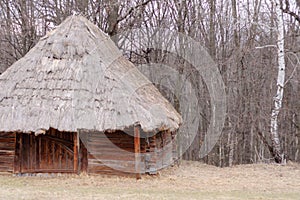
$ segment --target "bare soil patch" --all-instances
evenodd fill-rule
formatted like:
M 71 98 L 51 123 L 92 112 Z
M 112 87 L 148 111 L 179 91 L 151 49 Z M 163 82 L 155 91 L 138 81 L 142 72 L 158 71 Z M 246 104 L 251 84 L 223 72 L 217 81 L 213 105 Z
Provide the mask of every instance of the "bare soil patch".
M 118 177 L 108 177 L 96 175 L 90 176 L 82 175 L 78 176 L 74 175 L 66 175 L 58 177 L 16 177 L 6 174 L 0 174 L 0 199 L 123 199 L 217 199 L 300 199 L 300 164 L 290 163 L 284 166 L 273 164 L 262 164 L 242 165 L 229 168 L 220 168 L 203 164 L 198 162 L 188 162 L 184 161 L 179 167 L 175 166 L 163 171 L 157 176 L 143 176 L 141 180 L 135 180 L 134 178 Z

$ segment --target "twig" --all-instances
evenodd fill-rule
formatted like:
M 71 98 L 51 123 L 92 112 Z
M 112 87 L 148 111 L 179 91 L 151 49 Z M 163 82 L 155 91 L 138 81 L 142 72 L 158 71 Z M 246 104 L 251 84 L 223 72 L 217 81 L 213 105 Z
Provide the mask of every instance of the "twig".
M 297 61 L 296 65 L 293 70 L 291 74 L 284 84 L 284 85 L 288 84 L 286 83 L 289 82 L 292 78 L 294 74 L 296 71 L 296 70 L 300 63 L 298 56 L 291 52 L 286 52 L 288 53 L 294 56 L 295 56 L 295 57 Z
M 259 46 L 254 48 L 256 49 L 260 49 L 274 47 L 272 48 L 277 48 L 277 46 L 275 45 L 267 45 L 263 46 Z

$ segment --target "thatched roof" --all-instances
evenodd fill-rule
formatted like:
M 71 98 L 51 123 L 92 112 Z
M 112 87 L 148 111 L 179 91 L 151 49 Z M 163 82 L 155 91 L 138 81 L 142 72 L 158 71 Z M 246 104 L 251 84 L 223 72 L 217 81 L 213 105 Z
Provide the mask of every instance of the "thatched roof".
M 0 131 L 11 131 L 34 132 L 38 130 L 46 130 L 52 127 L 62 131 L 76 131 L 80 129 L 91 129 L 100 131 L 111 130 L 122 130 L 133 125 L 140 125 L 144 131 L 165 130 L 177 130 L 181 121 L 181 117 L 172 106 L 159 92 L 153 85 L 132 63 L 125 59 L 110 38 L 88 20 L 80 16 L 70 16 L 63 23 L 44 37 L 21 59 L 15 63 L 0 76 Z

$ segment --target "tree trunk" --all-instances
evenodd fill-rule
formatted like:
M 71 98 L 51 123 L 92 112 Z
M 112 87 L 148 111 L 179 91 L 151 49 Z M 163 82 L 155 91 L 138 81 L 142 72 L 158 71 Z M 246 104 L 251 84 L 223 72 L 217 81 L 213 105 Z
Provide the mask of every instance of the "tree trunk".
M 274 108 L 272 109 L 271 118 L 271 137 L 273 152 L 272 152 L 276 163 L 283 163 L 284 161 L 280 141 L 278 129 L 278 117 L 280 110 L 282 106 L 282 102 L 284 89 L 285 75 L 285 63 L 284 56 L 285 58 L 284 45 L 284 29 L 283 14 L 281 9 L 280 8 L 280 0 L 276 0 L 276 10 L 277 32 L 277 45 L 278 51 L 277 49 L 278 57 L 278 66 L 277 87 L 277 91 L 275 96 L 274 97 Z
M 216 26 L 215 21 L 216 8 L 216 4 L 215 0 L 210 0 L 210 20 L 209 37 L 209 51 L 210 55 L 214 60 L 216 57 L 216 47 L 215 42 L 216 38 L 215 27 Z
M 107 17 L 107 21 L 108 25 L 107 32 L 110 37 L 111 35 L 111 37 L 116 35 L 118 30 L 118 20 L 119 14 L 118 16 L 119 10 L 119 4 L 117 0 L 111 0 L 113 1 L 109 1 L 109 5 L 107 9 L 108 16 Z M 117 42 L 117 39 L 115 38 L 116 41 L 113 42 Z

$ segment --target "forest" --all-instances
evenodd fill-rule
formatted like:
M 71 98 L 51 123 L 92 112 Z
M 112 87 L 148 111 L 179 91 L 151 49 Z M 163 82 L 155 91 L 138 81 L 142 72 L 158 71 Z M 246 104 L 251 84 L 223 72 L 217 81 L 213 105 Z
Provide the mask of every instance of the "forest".
M 194 127 L 183 128 L 179 141 L 189 141 L 187 150 L 183 149 L 180 156 L 186 160 L 202 161 L 206 163 L 222 167 L 241 164 L 278 162 L 283 163 L 289 160 L 296 162 L 300 162 L 300 60 L 300 0 L 151 0 L 0 0 L 0 74 L 21 58 L 48 32 L 56 27 L 70 15 L 81 15 L 86 17 L 111 37 L 129 60 L 138 66 L 149 64 L 153 69 L 150 75 L 162 78 L 161 74 L 155 74 L 157 66 L 167 66 L 180 75 L 185 74 L 185 79 L 171 77 L 170 82 L 179 82 L 172 92 L 167 84 L 155 82 L 158 88 L 180 113 L 185 118 L 196 123 L 195 133 L 188 132 Z M 169 52 L 161 48 L 141 44 L 141 38 L 136 39 L 137 32 L 133 30 L 143 30 L 147 35 L 158 30 L 166 30 L 186 37 L 179 37 L 180 51 L 189 51 L 190 44 L 184 44 L 183 38 L 187 37 L 203 47 L 211 57 L 211 62 L 215 64 L 224 84 L 224 94 L 220 94 L 226 101 L 226 107 L 223 125 L 220 134 L 215 133 L 217 137 L 212 149 L 205 155 L 201 153 L 209 127 L 212 123 L 211 118 L 215 117 L 213 102 L 204 74 L 198 72 L 191 62 L 187 61 L 181 53 Z M 195 92 L 197 112 L 194 118 L 189 117 L 185 110 L 193 110 L 195 107 L 188 107 L 188 101 L 192 98 L 184 92 L 189 88 L 182 89 L 182 85 L 187 86 L 187 81 Z M 164 37 L 160 43 L 170 44 L 171 37 Z M 125 35 L 134 42 L 129 44 L 121 38 Z M 196 59 L 202 59 L 201 55 L 196 55 Z M 180 98 L 181 92 L 186 94 Z

